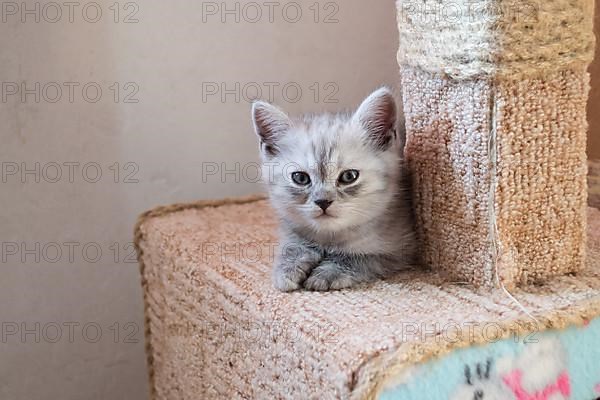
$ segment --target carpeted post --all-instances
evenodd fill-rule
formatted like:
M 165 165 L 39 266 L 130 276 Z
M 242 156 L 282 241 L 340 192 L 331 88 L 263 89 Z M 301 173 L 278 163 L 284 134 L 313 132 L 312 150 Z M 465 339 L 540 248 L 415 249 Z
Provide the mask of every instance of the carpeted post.
M 418 230 L 423 242 L 423 262 L 445 273 L 453 280 L 464 281 L 480 286 L 512 286 L 547 280 L 554 276 L 578 271 L 584 266 L 586 219 L 586 105 L 590 80 L 586 69 L 594 54 L 593 0 L 547 0 L 543 1 L 487 0 L 397 0 L 400 40 L 399 59 L 407 133 L 406 157 L 414 178 Z

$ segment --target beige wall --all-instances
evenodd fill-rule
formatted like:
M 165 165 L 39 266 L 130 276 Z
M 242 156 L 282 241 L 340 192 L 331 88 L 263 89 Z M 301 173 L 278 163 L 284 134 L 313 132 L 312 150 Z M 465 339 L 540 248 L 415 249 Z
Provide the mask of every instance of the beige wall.
M 590 100 L 588 106 L 588 119 L 590 124 L 588 138 L 588 156 L 591 158 L 600 159 L 600 8 L 597 7 L 595 21 L 595 27 L 597 40 L 596 53 L 595 59 L 590 68 L 592 88 L 590 94 Z
M 56 10 L 39 3 L 39 23 L 31 13 L 22 21 L 21 10 L 6 10 L 0 29 L 0 77 L 6 97 L 0 104 L 0 160 L 6 171 L 0 186 L 0 237 L 5 247 L 0 280 L 0 314 L 6 335 L 0 343 L 0 399 L 144 399 L 148 395 L 142 339 L 142 301 L 137 265 L 130 257 L 132 232 L 136 214 L 156 205 L 205 198 L 239 195 L 262 190 L 253 180 L 252 168 L 220 178 L 217 174 L 202 178 L 202 163 L 229 169 L 258 161 L 256 140 L 251 128 L 248 96 L 258 85 L 268 98 L 268 87 L 274 87 L 274 101 L 294 113 L 351 107 L 380 84 L 397 84 L 395 11 L 393 2 L 337 1 L 338 9 L 321 1 L 318 17 L 310 1 L 301 1 L 302 15 L 298 22 L 295 8 L 282 9 L 287 0 L 274 9 L 272 24 L 266 7 L 261 20 L 253 24 L 257 10 L 243 8 L 244 2 L 228 1 L 228 8 L 240 7 L 236 16 L 215 10 L 222 2 L 144 0 L 125 9 L 122 1 L 116 23 L 113 0 L 98 1 L 103 17 L 95 23 L 96 10 L 82 2 L 74 11 L 71 24 L 67 7 L 57 22 Z M 223 83 L 235 90 L 220 100 L 220 94 L 203 96 L 203 89 L 213 89 Z M 21 82 L 34 91 L 22 99 Z M 102 97 L 93 104 L 96 87 L 101 87 Z M 132 12 L 137 23 L 122 22 Z M 57 96 L 56 86 L 62 87 L 62 98 L 53 103 Z M 72 103 L 69 99 L 69 86 L 74 88 Z M 63 336 L 56 340 L 57 325 Z M 25 168 L 35 171 L 22 177 Z M 102 176 L 95 182 L 98 166 Z M 34 11 L 36 2 L 27 2 Z M 96 339 L 98 326 L 103 333 Z

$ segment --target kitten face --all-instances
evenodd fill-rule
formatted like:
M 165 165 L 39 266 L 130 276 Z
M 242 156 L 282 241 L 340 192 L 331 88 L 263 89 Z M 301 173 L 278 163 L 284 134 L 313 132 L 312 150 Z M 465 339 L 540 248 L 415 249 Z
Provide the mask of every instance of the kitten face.
M 321 115 L 292 120 L 280 110 L 269 104 L 260 102 L 254 104 L 253 113 L 255 128 L 261 142 L 261 154 L 263 162 L 263 176 L 268 184 L 272 203 L 281 216 L 301 228 L 330 233 L 366 223 L 386 212 L 396 193 L 399 172 L 399 147 L 395 135 L 396 106 L 391 93 L 385 88 L 377 91 L 367 98 L 354 114 Z

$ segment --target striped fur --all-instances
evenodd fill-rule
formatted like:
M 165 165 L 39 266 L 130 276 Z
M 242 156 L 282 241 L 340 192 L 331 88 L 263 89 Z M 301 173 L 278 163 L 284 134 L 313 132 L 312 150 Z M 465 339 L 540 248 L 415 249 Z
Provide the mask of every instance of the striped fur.
M 375 279 L 385 278 L 413 263 L 415 244 L 410 196 L 401 155 L 403 139 L 396 134 L 396 105 L 391 92 L 385 87 L 374 92 L 363 102 L 355 113 L 321 114 L 292 119 L 275 106 L 257 101 L 253 106 L 254 127 L 260 141 L 263 172 L 273 206 L 280 218 L 281 238 L 274 267 L 274 284 L 279 290 L 292 291 L 302 287 L 313 290 L 339 289 Z M 357 170 L 359 175 L 356 181 L 345 185 L 339 181 L 341 173 L 349 169 Z M 310 176 L 310 184 L 304 186 L 292 181 L 292 172 L 304 172 Z M 316 203 L 319 199 L 333 202 L 324 212 Z

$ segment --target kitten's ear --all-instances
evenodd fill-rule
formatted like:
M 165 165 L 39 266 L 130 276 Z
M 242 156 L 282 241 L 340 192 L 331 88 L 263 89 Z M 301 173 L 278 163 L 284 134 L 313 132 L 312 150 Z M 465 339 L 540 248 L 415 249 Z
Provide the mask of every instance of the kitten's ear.
M 353 118 L 366 130 L 369 140 L 379 149 L 384 150 L 388 148 L 392 141 L 395 135 L 396 121 L 396 102 L 390 89 L 386 87 L 382 87 L 374 92 L 365 99 L 354 114 Z
M 259 137 L 261 144 L 261 149 L 271 156 L 277 154 L 277 142 L 281 135 L 285 133 L 292 125 L 290 118 L 281 110 L 275 106 L 263 101 L 255 101 L 252 106 L 252 116 L 255 132 Z

